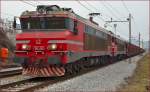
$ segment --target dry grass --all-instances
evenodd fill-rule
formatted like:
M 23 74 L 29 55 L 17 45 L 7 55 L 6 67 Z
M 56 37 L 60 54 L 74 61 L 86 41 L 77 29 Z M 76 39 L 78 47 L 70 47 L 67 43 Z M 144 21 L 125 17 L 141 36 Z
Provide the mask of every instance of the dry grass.
M 150 92 L 150 54 L 149 56 L 148 54 L 144 56 L 138 63 L 138 65 L 135 71 L 135 72 L 132 77 L 130 77 L 127 81 L 128 84 L 123 86 L 119 89 L 119 92 Z

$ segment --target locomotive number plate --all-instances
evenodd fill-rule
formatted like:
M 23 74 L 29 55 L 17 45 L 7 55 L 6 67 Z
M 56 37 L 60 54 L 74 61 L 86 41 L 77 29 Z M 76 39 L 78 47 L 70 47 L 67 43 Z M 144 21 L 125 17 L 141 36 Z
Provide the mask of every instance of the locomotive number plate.
M 45 50 L 44 46 L 34 46 L 34 50 Z

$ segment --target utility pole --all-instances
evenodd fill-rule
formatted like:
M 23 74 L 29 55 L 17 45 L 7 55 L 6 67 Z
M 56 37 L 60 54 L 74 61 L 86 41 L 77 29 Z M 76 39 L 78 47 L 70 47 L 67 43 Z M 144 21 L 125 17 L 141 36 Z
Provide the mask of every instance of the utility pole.
M 144 42 L 142 38 L 142 47 L 144 50 Z
M 1 20 L 1 16 L 2 12 L 1 14 L 1 8 L 0 11 L 0 18 Z M 0 7 L 1 5 L 1 0 L 0 1 Z
M 127 19 L 129 22 L 129 42 L 131 45 L 131 14 L 129 14 L 129 18 Z
M 117 24 L 114 24 L 115 36 L 117 35 L 116 32 L 116 30 Z
M 150 25 L 149 28 L 149 47 L 148 45 L 149 52 L 148 50 L 149 54 L 149 58 L 150 56 Z
M 139 32 L 139 46 L 140 48 L 140 43 L 141 37 L 140 39 L 141 34 Z
M 106 21 L 107 23 L 118 22 L 128 22 L 129 24 L 129 44 L 131 44 L 131 19 L 132 15 L 130 13 L 129 16 L 126 21 L 114 21 L 113 22 L 112 17 L 110 21 Z

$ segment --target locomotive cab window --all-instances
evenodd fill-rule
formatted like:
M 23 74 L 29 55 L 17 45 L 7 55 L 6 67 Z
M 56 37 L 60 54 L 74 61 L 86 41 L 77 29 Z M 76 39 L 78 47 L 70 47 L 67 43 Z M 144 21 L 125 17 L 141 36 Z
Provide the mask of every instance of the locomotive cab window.
M 75 20 L 74 23 L 73 32 L 76 36 L 78 33 L 78 22 Z
M 73 29 L 73 24 L 72 20 L 68 18 L 58 17 L 50 17 L 40 18 L 34 17 L 36 18 L 22 18 L 20 19 L 21 25 L 22 30 L 37 29 L 68 29 L 72 31 Z

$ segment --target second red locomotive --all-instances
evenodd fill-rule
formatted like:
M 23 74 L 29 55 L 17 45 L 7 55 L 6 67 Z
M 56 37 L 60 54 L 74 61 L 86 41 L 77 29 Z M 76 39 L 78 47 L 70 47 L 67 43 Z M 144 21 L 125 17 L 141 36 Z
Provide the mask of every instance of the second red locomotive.
M 84 19 L 84 18 L 74 13 L 71 8 L 61 8 L 56 5 L 39 5 L 36 11 L 24 11 L 20 17 L 21 28 L 23 32 L 16 35 L 16 48 L 14 62 L 18 62 L 22 64 L 23 68 L 23 74 L 31 76 L 38 76 L 42 77 L 53 76 L 62 76 L 68 73 L 74 73 L 79 72 L 81 68 L 97 65 L 102 65 L 114 62 L 116 59 L 119 60 L 136 55 L 144 51 L 140 48 L 132 44 L 130 44 L 126 41 L 117 36 L 103 28 L 98 26 L 96 23 L 91 20 Z

